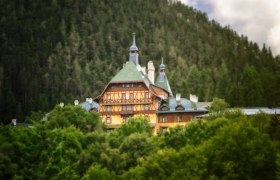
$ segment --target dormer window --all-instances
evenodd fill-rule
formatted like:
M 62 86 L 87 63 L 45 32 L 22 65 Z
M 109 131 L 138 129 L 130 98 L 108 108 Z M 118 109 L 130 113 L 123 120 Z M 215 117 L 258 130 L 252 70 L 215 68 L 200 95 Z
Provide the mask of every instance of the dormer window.
M 163 104 L 159 109 L 162 111 L 168 111 L 169 109 L 169 107 L 165 104 Z
M 185 110 L 185 108 L 180 104 L 178 105 L 177 105 L 175 109 L 181 111 Z

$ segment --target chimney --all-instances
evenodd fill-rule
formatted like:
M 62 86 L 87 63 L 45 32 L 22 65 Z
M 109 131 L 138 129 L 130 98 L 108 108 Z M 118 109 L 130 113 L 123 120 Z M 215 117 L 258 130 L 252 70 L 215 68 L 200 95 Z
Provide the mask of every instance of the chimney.
M 12 119 L 12 122 L 13 126 L 16 126 L 16 119 Z
M 59 107 L 64 107 L 64 103 L 62 102 L 61 101 L 59 105 L 61 106 Z
M 194 102 L 195 103 L 199 102 L 198 101 L 198 97 L 195 95 L 190 94 L 190 101 Z
M 91 105 L 93 103 L 93 99 L 92 98 L 88 98 L 88 101 Z
M 179 93 L 177 94 L 176 95 L 176 100 L 177 104 L 181 104 L 181 94 Z
M 152 84 L 154 84 L 155 78 L 155 68 L 152 61 L 149 61 L 148 64 L 148 77 Z

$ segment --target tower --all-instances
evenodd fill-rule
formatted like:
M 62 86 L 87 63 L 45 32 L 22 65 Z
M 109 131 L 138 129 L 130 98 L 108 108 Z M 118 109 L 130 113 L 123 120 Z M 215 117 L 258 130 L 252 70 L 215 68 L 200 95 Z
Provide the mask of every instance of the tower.
M 152 84 L 154 84 L 155 78 L 154 76 L 155 72 L 155 68 L 152 61 L 149 61 L 148 64 L 148 77 Z
M 136 46 L 135 33 L 133 33 L 133 42 L 131 46 L 130 45 L 129 61 L 132 61 L 136 66 L 136 68 L 139 64 L 139 62 L 138 55 L 139 57 L 138 51 L 138 47 Z
M 155 85 L 156 85 L 164 89 L 169 92 L 170 96 L 173 96 L 172 91 L 169 84 L 165 71 L 165 66 L 163 62 L 163 57 L 162 60 L 159 71 L 159 75 L 156 81 Z
M 163 57 L 162 60 L 160 67 L 159 72 L 158 82 L 164 82 L 165 80 L 165 75 L 166 77 L 165 72 L 165 65 L 163 63 Z

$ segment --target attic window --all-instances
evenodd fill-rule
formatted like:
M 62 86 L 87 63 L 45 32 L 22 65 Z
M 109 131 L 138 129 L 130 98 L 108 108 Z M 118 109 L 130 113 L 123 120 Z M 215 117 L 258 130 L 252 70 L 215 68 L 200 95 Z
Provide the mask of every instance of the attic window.
M 93 107 L 88 110 L 91 112 L 97 112 L 98 111 L 96 107 Z
M 161 111 L 168 111 L 169 109 L 169 107 L 165 104 L 163 104 L 160 108 Z
M 177 105 L 175 109 L 178 110 L 185 110 L 185 108 L 180 104 L 178 105 Z

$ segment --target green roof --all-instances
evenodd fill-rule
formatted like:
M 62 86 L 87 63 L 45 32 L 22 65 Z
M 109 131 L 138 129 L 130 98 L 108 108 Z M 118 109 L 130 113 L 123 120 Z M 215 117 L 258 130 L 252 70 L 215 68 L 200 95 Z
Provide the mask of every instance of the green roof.
M 120 71 L 114 76 L 110 82 L 115 82 L 132 81 L 142 81 L 143 79 L 140 72 L 137 69 L 135 65 L 132 61 L 128 61 Z
M 157 86 L 164 89 L 170 93 L 172 96 L 172 91 L 169 84 L 167 77 L 165 75 L 164 80 L 165 81 L 160 81 L 159 78 L 159 76 L 155 84 Z

